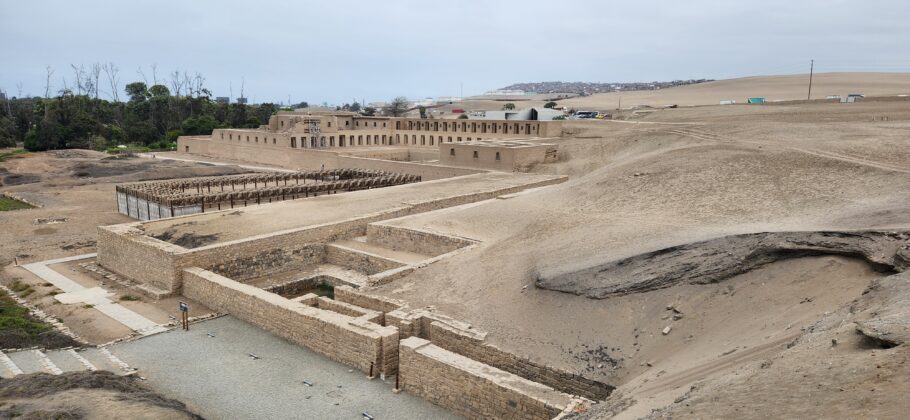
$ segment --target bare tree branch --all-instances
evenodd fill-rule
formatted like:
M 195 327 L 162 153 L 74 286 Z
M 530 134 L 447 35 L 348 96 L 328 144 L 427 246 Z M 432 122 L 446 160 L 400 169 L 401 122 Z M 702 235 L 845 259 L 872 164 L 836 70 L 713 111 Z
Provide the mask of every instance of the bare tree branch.
M 100 80 L 101 66 L 98 62 L 92 65 L 91 74 L 93 90 L 94 99 L 98 99 L 99 95 L 99 86 Z
M 142 78 L 147 87 L 148 85 L 149 87 L 147 78 L 142 69 L 141 65 L 140 65 L 137 70 L 138 75 Z
M 50 83 L 51 78 L 54 72 L 54 71 L 50 66 L 46 66 L 46 78 L 45 95 L 45 99 L 49 99 L 50 89 L 51 88 Z
M 119 69 L 112 62 L 102 65 L 102 68 L 106 75 L 108 79 L 111 89 L 110 95 L 111 99 L 115 102 L 119 102 Z

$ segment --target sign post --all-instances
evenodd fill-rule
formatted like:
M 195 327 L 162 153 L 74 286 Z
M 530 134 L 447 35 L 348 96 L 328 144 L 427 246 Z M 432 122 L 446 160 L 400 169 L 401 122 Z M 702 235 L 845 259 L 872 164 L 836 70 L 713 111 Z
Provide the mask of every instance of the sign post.
M 181 321 L 183 330 L 188 331 L 189 329 L 188 316 L 189 306 L 184 302 L 179 302 L 179 309 L 181 313 Z

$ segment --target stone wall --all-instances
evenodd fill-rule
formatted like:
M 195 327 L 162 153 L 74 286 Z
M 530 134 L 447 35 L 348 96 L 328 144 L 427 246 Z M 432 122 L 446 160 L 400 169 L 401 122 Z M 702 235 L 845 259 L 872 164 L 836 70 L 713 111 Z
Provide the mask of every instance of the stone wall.
M 325 257 L 325 247 L 321 244 L 305 244 L 301 245 L 281 248 L 277 247 L 266 249 L 254 254 L 245 255 L 225 261 L 211 267 L 204 267 L 216 273 L 240 282 L 251 279 L 293 270 L 301 270 L 307 267 L 322 263 Z
M 348 303 L 336 301 L 332 299 L 323 296 L 316 299 L 315 306 L 321 309 L 338 313 L 355 318 L 359 318 L 363 320 L 380 324 L 381 313 L 371 310 L 362 308 Z
M 362 251 L 338 245 L 325 245 L 325 262 L 331 264 L 352 269 L 370 275 L 396 268 L 404 266 L 405 263 Z
M 180 285 L 175 262 L 176 254 L 184 248 L 146 236 L 141 230 L 136 228 L 134 224 L 121 224 L 123 225 L 103 226 L 98 227 L 97 254 L 97 260 L 99 264 L 112 272 L 148 286 L 154 289 L 159 289 L 164 296 L 179 291 Z
M 495 367 L 529 380 L 543 384 L 569 394 L 581 396 L 593 400 L 605 400 L 616 387 L 585 378 L 580 375 L 531 361 L 527 358 L 502 350 L 484 341 L 484 337 L 472 331 L 464 331 L 434 320 L 430 325 L 429 336 L 433 344 L 445 349 Z
M 403 302 L 398 301 L 391 299 L 377 296 L 373 296 L 362 293 L 349 286 L 340 286 L 335 288 L 334 292 L 336 301 L 348 303 L 364 308 L 376 311 L 383 314 L 391 312 L 404 306 Z M 386 325 L 383 315 L 381 324 Z
M 436 257 L 476 243 L 468 239 L 443 235 L 411 228 L 407 228 L 379 223 L 367 225 L 366 233 L 368 242 L 373 243 L 389 249 L 412 252 Z
M 557 416 L 574 403 L 572 397 L 547 387 L 443 349 L 421 338 L 411 337 L 400 342 L 399 353 L 399 387 L 405 391 L 419 396 L 468 419 L 533 419 L 548 420 Z
M 252 286 L 246 285 L 197 267 L 184 269 L 183 278 L 183 295 L 220 312 L 226 312 L 238 318 L 256 325 L 276 335 L 321 354 L 331 359 L 369 373 L 372 367 L 375 372 L 390 374 L 397 370 L 397 354 L 383 354 L 392 343 L 398 344 L 397 329 L 354 318 L 330 311 L 313 308 Z

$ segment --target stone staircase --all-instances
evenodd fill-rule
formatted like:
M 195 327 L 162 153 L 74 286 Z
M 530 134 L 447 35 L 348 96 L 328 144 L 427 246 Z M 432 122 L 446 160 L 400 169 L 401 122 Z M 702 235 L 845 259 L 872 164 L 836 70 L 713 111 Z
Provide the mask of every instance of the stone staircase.
M 106 348 L 87 347 L 78 349 L 74 348 L 50 350 L 33 349 L 12 351 L 7 353 L 0 351 L 0 377 L 8 379 L 21 374 L 44 373 L 59 375 L 65 372 L 105 370 L 122 375 L 132 374 L 136 371 L 114 355 Z

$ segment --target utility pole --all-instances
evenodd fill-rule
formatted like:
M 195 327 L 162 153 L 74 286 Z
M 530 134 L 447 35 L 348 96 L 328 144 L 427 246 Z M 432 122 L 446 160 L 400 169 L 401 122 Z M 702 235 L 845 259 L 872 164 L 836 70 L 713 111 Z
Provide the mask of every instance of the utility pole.
M 808 91 L 807 100 L 811 100 L 812 81 L 813 77 L 814 69 L 814 60 L 813 58 L 810 62 L 810 74 Z

